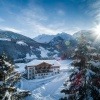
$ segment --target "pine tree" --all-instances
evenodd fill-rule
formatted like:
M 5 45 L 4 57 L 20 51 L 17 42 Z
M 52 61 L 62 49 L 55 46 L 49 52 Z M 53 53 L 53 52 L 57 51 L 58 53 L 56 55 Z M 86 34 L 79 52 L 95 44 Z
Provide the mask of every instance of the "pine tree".
M 9 60 L 5 54 L 4 52 L 1 57 L 0 55 L 0 100 L 21 100 L 19 99 L 25 96 L 29 93 L 29 91 L 19 92 L 17 88 L 16 86 L 15 88 L 15 84 L 19 81 L 21 76 L 19 72 L 18 74 L 18 72 L 14 70 L 14 66 L 10 60 Z
M 74 72 L 70 75 L 69 80 L 67 80 L 64 84 L 64 89 L 60 92 L 65 94 L 65 97 L 61 98 L 61 100 L 91 100 L 89 99 L 94 100 L 99 100 L 100 98 L 100 53 L 99 55 L 96 51 L 95 54 L 96 54 L 93 59 L 93 55 L 92 55 L 94 51 L 91 50 L 91 52 L 88 50 L 92 48 L 91 45 L 92 44 L 87 43 L 87 42 L 82 34 L 81 39 L 81 40 L 78 46 L 78 47 L 75 52 L 75 59 L 72 64 L 75 68 Z M 95 58 L 97 59 L 94 59 Z

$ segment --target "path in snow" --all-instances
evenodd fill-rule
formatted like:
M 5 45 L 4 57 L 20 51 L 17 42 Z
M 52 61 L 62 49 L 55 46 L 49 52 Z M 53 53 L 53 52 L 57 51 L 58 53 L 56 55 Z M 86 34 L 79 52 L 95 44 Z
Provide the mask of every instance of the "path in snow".
M 58 77 L 59 78 L 63 73 L 62 72 L 59 74 L 57 74 L 53 76 L 42 79 L 37 79 L 31 80 L 27 80 L 23 78 L 21 80 L 21 87 L 20 88 L 25 90 L 29 90 L 32 91 L 40 87 L 45 84 L 49 83 L 50 82 L 54 79 Z
M 34 99 L 35 100 L 58 100 L 59 99 L 61 86 L 63 86 L 63 82 L 69 77 L 69 73 L 65 73 L 61 74 L 61 76 L 59 76 L 54 79 L 50 82 L 46 84 L 45 84 L 42 86 L 36 89 L 31 93 L 34 95 L 32 95 Z

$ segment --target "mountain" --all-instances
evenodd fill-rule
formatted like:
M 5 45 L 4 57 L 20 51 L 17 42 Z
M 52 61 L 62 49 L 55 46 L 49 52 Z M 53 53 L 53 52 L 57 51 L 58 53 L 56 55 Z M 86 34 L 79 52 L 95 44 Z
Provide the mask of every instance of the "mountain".
M 62 32 L 63 33 L 59 33 L 56 35 L 51 35 L 43 34 L 38 36 L 34 38 L 34 40 L 40 43 L 49 43 L 54 37 L 59 36 L 65 40 L 71 40 L 69 39 L 74 40 L 75 40 L 72 36 L 72 35 Z
M 61 37 L 65 40 L 75 40 L 72 35 L 68 34 L 64 32 L 60 33 L 59 33 L 56 35 Z
M 63 56 L 61 57 L 66 58 L 67 56 L 67 58 L 71 56 L 72 52 L 75 48 L 77 44 L 77 41 L 74 39 L 72 39 L 68 38 L 70 39 L 65 39 L 58 35 L 52 39 L 49 43 L 50 47 L 52 47 L 59 52 L 60 52 L 60 56 Z
M 44 48 L 47 50 L 49 50 L 49 54 L 48 52 L 49 57 L 60 56 L 60 57 L 64 55 L 69 56 L 71 55 L 71 52 L 77 44 L 77 40 L 76 42 L 75 38 L 73 38 L 73 36 L 69 34 L 62 32 L 63 33 L 59 33 L 56 35 L 49 35 L 43 34 L 38 36 L 34 38 L 34 40 L 39 42 L 40 44 L 40 42 L 45 43 L 48 45 Z M 54 51 L 56 50 L 58 52 L 57 55 Z
M 32 45 L 34 41 L 34 44 L 37 42 L 32 39 L 28 37 L 24 36 L 20 34 L 9 31 L 0 30 L 0 39 L 7 39 L 5 40 L 9 39 L 9 41 L 22 41 L 26 43 L 31 45 L 31 43 Z
M 54 37 L 49 43 L 50 47 L 52 47 L 60 52 L 65 52 L 63 51 L 67 50 L 67 46 L 65 41 L 62 37 L 58 36 Z
M 83 30 L 79 31 L 73 34 L 73 37 L 77 39 L 78 41 L 79 42 L 81 38 L 81 35 L 83 35 L 88 42 L 92 45 L 97 46 L 95 47 L 100 47 L 100 35 L 95 33 L 93 30 Z
M 40 35 L 32 39 L 40 43 L 47 43 L 51 41 L 55 36 L 56 35 L 51 35 L 44 34 Z
M 0 30 L 0 56 L 4 51 L 11 59 L 15 59 L 13 60 L 17 61 L 22 59 L 26 60 L 24 59 L 51 59 L 61 57 L 63 55 L 68 55 L 66 56 L 70 55 L 69 56 L 71 55 L 70 51 L 74 49 L 74 48 L 77 44 L 77 41 L 70 35 L 63 33 L 64 34 L 59 34 L 55 35 L 52 39 L 50 39 L 48 43 L 39 43 L 28 37 L 24 36 L 20 34 L 9 31 Z M 46 40 L 45 37 L 44 40 Z
M 0 30 L 0 54 L 2 54 L 4 52 L 12 58 L 14 59 L 21 58 L 25 57 L 27 53 L 32 54 L 33 54 L 32 48 L 36 48 L 39 47 L 40 44 L 35 41 L 32 39 L 25 36 L 21 35 L 20 34 L 9 31 Z

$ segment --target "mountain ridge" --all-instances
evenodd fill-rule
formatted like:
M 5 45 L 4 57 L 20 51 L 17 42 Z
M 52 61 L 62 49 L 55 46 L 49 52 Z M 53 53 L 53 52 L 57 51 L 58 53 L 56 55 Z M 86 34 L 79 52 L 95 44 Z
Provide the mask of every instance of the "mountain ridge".
M 37 37 L 33 38 L 35 41 L 42 43 L 49 43 L 54 37 L 59 36 L 66 40 L 67 39 L 68 40 L 69 39 L 73 39 L 72 35 L 68 34 L 64 32 L 60 33 L 59 33 L 55 35 L 50 35 L 46 34 L 38 35 Z M 44 39 L 45 37 L 45 41 Z
M 17 59 L 24 58 L 28 59 L 26 58 L 35 59 L 54 59 L 58 57 L 62 57 L 63 56 L 68 58 L 71 57 L 72 54 L 74 49 L 77 47 L 77 44 L 79 41 L 78 35 L 79 36 L 79 38 L 81 33 L 83 34 L 88 34 L 88 32 L 86 31 L 81 31 L 81 32 L 80 34 L 80 31 L 74 34 L 75 35 L 70 35 L 66 33 L 64 33 L 64 32 L 60 34 L 60 33 L 56 35 L 47 43 L 39 43 L 34 40 L 30 38 L 13 32 L 7 31 L 3 31 L 3 33 L 0 29 L 0 54 L 2 54 L 4 52 L 8 53 L 6 54 L 12 57 L 10 58 Z M 91 36 L 87 37 L 87 41 L 88 39 L 90 43 L 91 42 L 93 42 L 89 40 L 90 37 Z

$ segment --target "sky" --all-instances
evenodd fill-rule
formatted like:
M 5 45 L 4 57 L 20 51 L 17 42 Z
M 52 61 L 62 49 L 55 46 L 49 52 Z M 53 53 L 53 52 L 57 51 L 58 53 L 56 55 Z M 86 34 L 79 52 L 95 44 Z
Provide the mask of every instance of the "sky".
M 83 30 L 87 30 L 92 29 L 97 26 L 100 26 L 99 24 L 100 22 L 100 0 L 0 0 L 0 29 L 5 30 L 7 30 L 19 33 L 32 38 L 38 35 L 43 34 L 56 34 L 58 33 L 65 32 L 69 34 L 73 34 L 78 31 Z

